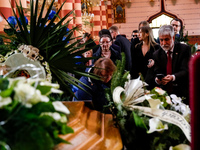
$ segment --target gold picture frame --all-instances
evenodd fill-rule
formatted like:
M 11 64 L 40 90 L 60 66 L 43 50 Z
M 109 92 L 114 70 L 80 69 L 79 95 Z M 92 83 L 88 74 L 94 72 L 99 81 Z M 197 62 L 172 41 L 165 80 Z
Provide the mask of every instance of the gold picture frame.
M 125 23 L 126 22 L 125 15 L 125 3 L 121 2 L 123 1 L 117 0 L 118 1 L 114 2 L 113 8 L 114 12 L 114 23 Z

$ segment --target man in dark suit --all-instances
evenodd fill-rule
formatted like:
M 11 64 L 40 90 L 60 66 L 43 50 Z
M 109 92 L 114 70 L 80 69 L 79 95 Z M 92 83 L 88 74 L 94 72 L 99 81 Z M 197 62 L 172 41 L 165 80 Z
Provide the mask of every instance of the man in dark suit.
M 191 49 L 188 45 L 179 43 L 175 43 L 175 36 L 173 27 L 170 25 L 165 25 L 160 28 L 159 32 L 159 36 L 160 44 L 161 48 L 159 50 L 155 51 L 153 55 L 155 63 L 154 66 L 153 71 L 154 69 L 154 74 L 157 75 L 153 80 L 156 82 L 156 86 L 159 86 L 164 89 L 169 93 L 167 94 L 175 94 L 180 97 L 184 97 L 188 100 L 189 94 L 189 79 L 188 68 L 188 64 L 191 54 Z M 159 79 L 158 74 L 163 74 L 164 76 L 160 78 Z M 184 101 L 188 104 L 189 101 Z
M 110 32 L 114 42 L 114 44 L 118 45 L 121 49 L 121 52 L 124 52 L 126 57 L 126 62 L 125 69 L 128 71 L 130 71 L 132 66 L 131 53 L 131 44 L 129 40 L 125 37 L 121 35 L 120 36 L 119 30 L 117 26 L 111 26 L 109 29 Z

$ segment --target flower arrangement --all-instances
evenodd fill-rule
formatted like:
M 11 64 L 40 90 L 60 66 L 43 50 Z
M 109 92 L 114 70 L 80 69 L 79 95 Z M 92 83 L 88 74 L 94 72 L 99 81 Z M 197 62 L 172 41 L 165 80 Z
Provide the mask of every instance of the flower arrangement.
M 113 115 L 115 121 L 121 132 L 122 140 L 124 144 L 127 149 L 144 150 L 144 149 L 155 150 L 168 150 L 170 147 L 172 150 L 175 145 L 177 149 L 181 147 L 184 149 L 188 148 L 191 139 L 190 134 L 190 127 L 189 123 L 190 117 L 190 110 L 188 106 L 182 103 L 181 99 L 175 95 L 169 95 L 163 90 L 157 87 L 156 87 L 150 91 L 146 90 L 147 84 L 138 78 L 139 79 L 130 80 L 129 72 L 124 72 L 125 56 L 126 55 L 122 54 L 122 62 L 120 61 L 117 62 L 117 71 L 115 72 L 111 81 L 111 88 L 106 90 L 106 96 L 109 102 L 107 108 L 109 108 Z
M 0 145 L 0 149 L 31 150 L 36 150 L 34 149 L 43 150 L 52 149 L 56 145 L 61 142 L 67 142 L 60 138 L 58 134 L 64 134 L 71 133 L 74 131 L 69 127 L 67 125 L 67 119 L 66 115 L 69 114 L 69 110 L 59 101 L 53 101 L 49 94 L 54 93 L 61 94 L 63 91 L 58 90 L 59 86 L 58 84 L 52 84 L 46 81 L 39 79 L 27 79 L 23 77 L 12 79 L 1 78 L 0 81 Z
M 3 56 L 7 56 L 16 51 L 22 51 L 23 55 L 33 60 L 39 60 L 45 68 L 47 76 L 52 82 L 59 83 L 61 88 L 65 92 L 67 96 L 73 95 L 70 85 L 74 85 L 77 87 L 82 88 L 77 84 L 82 82 L 77 79 L 69 74 L 73 74 L 79 76 L 83 75 L 88 76 L 88 74 L 83 71 L 88 67 L 83 64 L 92 58 L 80 58 L 74 59 L 74 58 L 89 50 L 89 48 L 81 51 L 77 51 L 82 47 L 86 44 L 84 44 L 77 46 L 77 44 L 81 41 L 80 37 L 74 37 L 74 31 L 79 30 L 80 26 L 76 26 L 69 29 L 68 26 L 72 18 L 69 16 L 73 15 L 73 10 L 61 18 L 59 16 L 61 10 L 65 3 L 63 2 L 57 12 L 53 11 L 53 5 L 56 0 L 52 0 L 47 10 L 45 6 L 46 0 L 39 4 L 39 0 L 30 0 L 30 15 L 29 24 L 27 25 L 26 15 L 21 3 L 14 2 L 17 9 L 12 8 L 13 14 L 12 19 L 7 19 L 4 14 L 0 13 L 7 22 L 12 34 L 2 35 L 3 38 L 8 40 L 4 40 L 5 44 L 0 45 L 0 53 L 2 56 L 0 60 L 5 61 L 6 58 L 3 58 Z M 84 62 L 81 65 L 77 62 Z M 39 8 L 40 4 L 43 7 Z M 14 21 L 15 26 L 12 25 Z M 89 75 L 91 77 L 93 75 Z

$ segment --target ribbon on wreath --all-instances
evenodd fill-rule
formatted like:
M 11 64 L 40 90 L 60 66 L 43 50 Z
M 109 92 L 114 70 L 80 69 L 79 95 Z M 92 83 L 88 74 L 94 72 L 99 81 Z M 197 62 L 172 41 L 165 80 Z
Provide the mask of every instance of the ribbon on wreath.
M 152 117 L 155 117 L 161 120 L 175 125 L 179 127 L 183 132 L 188 140 L 189 141 L 191 142 L 191 128 L 189 124 L 185 119 L 183 116 L 176 112 L 171 110 L 162 110 L 154 107 L 154 108 L 140 106 L 136 106 L 136 104 L 141 103 L 145 100 L 147 95 L 144 95 L 145 91 L 143 87 L 147 85 L 144 81 L 143 83 L 139 78 L 134 80 L 130 80 L 125 84 L 125 88 L 123 88 L 119 86 L 114 89 L 113 94 L 113 100 L 114 102 L 119 104 L 120 103 L 125 107 L 130 110 L 138 109 L 139 110 L 145 115 Z M 121 93 L 124 92 L 126 96 L 126 98 L 124 102 L 121 101 Z M 150 94 L 147 96 L 151 96 L 154 94 Z

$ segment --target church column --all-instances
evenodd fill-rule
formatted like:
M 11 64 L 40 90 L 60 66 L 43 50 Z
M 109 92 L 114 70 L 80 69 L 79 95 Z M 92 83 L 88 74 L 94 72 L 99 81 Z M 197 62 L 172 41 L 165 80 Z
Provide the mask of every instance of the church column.
M 21 1 L 22 6 L 23 8 L 27 8 L 27 0 L 22 0 L 16 0 L 17 3 L 20 7 L 20 1 Z
M 108 0 L 107 3 L 107 28 L 111 27 L 112 25 L 112 13 L 111 4 L 111 0 Z
M 74 5 L 74 6 L 76 17 L 74 21 L 74 25 L 77 26 L 79 26 L 80 31 L 82 27 L 82 23 L 81 10 L 81 0 L 75 0 Z M 75 31 L 75 35 L 76 37 L 81 35 L 81 33 L 77 31 Z
M 106 16 L 106 6 L 104 5 L 104 1 L 102 1 L 101 4 L 100 8 L 100 12 L 101 16 L 100 14 L 101 25 L 101 29 L 107 29 Z
M 68 13 L 73 10 L 73 0 L 67 0 L 62 8 L 60 15 L 62 15 L 60 17 L 62 18 L 63 17 Z M 65 23 L 68 21 L 66 20 L 72 19 L 69 24 L 68 28 L 71 29 L 73 25 L 73 21 L 72 17 L 73 19 L 73 14 L 72 14 L 63 22 Z M 61 0 L 59 1 L 62 6 L 62 3 L 66 0 Z
M 13 13 L 12 12 L 11 6 L 9 1 L 1 0 L 0 1 L 0 9 L 3 14 L 6 18 L 7 19 L 10 15 L 11 17 Z M 3 18 L 2 22 L 0 22 L 0 32 L 3 32 L 3 30 L 5 26 L 7 23 Z M 4 17 L 2 16 L 1 16 L 2 18 Z
M 93 33 L 94 39 L 98 40 L 99 38 L 98 34 L 101 29 L 101 23 L 100 18 L 101 20 L 100 15 L 100 7 L 99 6 L 95 6 L 94 8 L 93 6 L 93 12 L 94 16 L 93 21 L 94 26 L 93 27 Z

